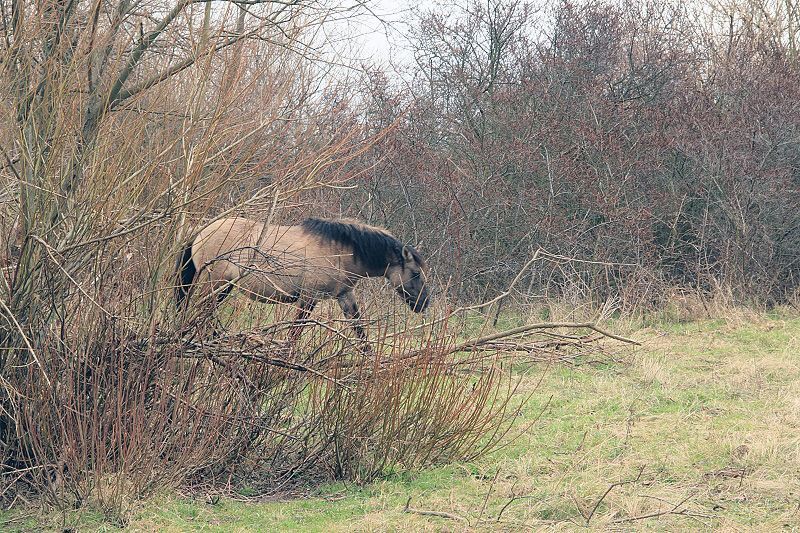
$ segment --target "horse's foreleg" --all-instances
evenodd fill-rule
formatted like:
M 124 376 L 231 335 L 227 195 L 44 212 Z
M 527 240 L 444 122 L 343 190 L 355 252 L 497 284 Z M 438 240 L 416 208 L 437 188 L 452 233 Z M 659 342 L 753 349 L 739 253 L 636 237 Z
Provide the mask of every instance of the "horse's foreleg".
M 362 316 L 357 304 L 353 291 L 349 291 L 340 295 L 337 300 L 346 318 L 352 320 L 352 328 L 361 342 L 362 346 L 368 354 L 372 352 L 368 338 L 362 322 Z

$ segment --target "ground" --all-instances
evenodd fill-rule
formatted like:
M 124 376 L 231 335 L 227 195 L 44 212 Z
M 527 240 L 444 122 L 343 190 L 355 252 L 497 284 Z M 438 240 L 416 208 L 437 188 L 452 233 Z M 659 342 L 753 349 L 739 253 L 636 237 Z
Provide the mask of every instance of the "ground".
M 574 365 L 538 365 L 519 370 L 525 391 L 536 391 L 516 425 L 518 438 L 475 463 L 450 465 L 418 472 L 399 472 L 365 486 L 334 484 L 321 487 L 307 497 L 277 501 L 248 501 L 246 488 L 240 498 L 185 498 L 166 494 L 143 503 L 131 514 L 130 529 L 146 531 L 251 531 L 300 530 L 304 531 L 445 530 L 572 530 L 585 528 L 637 530 L 800 530 L 800 318 L 787 314 L 757 315 L 742 312 L 723 319 L 686 322 L 656 321 L 627 334 L 643 342 L 642 347 Z M 0 515 L 0 530 L 33 528 L 45 524 L 51 528 L 76 527 L 81 530 L 117 528 L 95 515 L 31 518 L 17 511 Z

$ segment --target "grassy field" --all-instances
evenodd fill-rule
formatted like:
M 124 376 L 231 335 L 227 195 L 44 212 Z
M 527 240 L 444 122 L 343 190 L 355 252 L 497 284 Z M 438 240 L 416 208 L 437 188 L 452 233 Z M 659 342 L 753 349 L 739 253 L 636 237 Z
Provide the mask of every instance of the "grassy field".
M 661 530 L 800 530 L 800 317 L 737 315 L 726 320 L 654 323 L 630 333 L 644 346 L 617 353 L 613 359 L 571 365 L 533 366 L 522 373 L 523 387 L 530 391 L 542 382 L 517 425 L 521 431 L 541 414 L 540 418 L 508 446 L 474 463 L 452 465 L 420 472 L 396 474 L 365 486 L 330 484 L 305 497 L 278 501 L 241 501 L 229 497 L 209 504 L 202 495 L 192 499 L 165 496 L 146 502 L 133 513 L 129 528 L 147 531 L 207 530 L 211 531 L 300 530 L 304 531 L 441 530 L 481 529 L 486 530 L 574 530 L 579 528 Z M 16 511 L 0 516 L 0 529 L 30 529 L 42 524 L 52 528 L 75 527 L 82 530 L 117 528 L 88 512 L 78 518 L 49 516 L 33 518 Z

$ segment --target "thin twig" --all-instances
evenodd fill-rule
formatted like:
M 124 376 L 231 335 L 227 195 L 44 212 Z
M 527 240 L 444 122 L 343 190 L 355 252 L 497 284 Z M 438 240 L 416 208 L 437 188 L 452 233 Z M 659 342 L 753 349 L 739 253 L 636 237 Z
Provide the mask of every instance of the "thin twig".
M 535 495 L 524 495 L 520 496 L 512 496 L 509 500 L 501 509 L 496 518 L 495 522 L 500 522 L 503 514 L 510 505 L 516 501 L 533 498 Z
M 694 492 L 684 498 L 679 503 L 675 504 L 668 510 L 649 513 L 632 517 L 617 519 L 612 522 L 615 523 L 624 523 L 642 520 L 667 515 L 680 515 L 695 518 L 699 517 L 706 518 L 711 518 L 711 516 L 705 515 L 698 513 L 693 513 L 687 509 L 677 510 L 693 496 L 694 496 Z
M 478 521 L 482 519 L 485 512 L 489 497 L 493 491 L 496 482 L 498 478 L 500 473 L 499 467 L 494 476 L 487 492 L 484 499 L 478 518 Z
M 634 479 L 612 483 L 606 490 L 603 494 L 597 501 L 590 512 L 590 513 L 585 517 L 586 521 L 587 526 L 594 515 L 600 505 L 611 491 L 615 488 L 621 486 L 638 482 L 640 480 L 645 468 L 643 465 Z
M 2 306 L 8 318 L 13 324 L 15 328 L 19 333 L 29 352 L 39 368 L 49 388 L 52 388 L 52 383 L 47 374 L 45 367 L 38 357 L 36 352 L 31 343 L 24 330 L 11 310 L 5 303 L 1 297 L 0 300 L 0 306 Z

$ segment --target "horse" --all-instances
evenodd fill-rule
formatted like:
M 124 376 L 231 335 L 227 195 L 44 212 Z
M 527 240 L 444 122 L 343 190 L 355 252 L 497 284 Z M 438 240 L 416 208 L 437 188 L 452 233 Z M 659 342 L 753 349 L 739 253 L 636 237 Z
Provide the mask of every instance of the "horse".
M 430 295 L 426 285 L 428 274 L 428 265 L 413 246 L 404 244 L 384 228 L 369 225 L 353 219 L 336 219 L 307 218 L 298 225 L 269 225 L 248 218 L 220 218 L 205 227 L 182 249 L 177 259 L 177 283 L 175 287 L 175 298 L 179 311 L 186 308 L 191 291 L 202 284 L 207 297 L 216 297 L 217 302 L 224 300 L 234 288 L 253 300 L 270 304 L 291 303 L 297 306 L 298 313 L 290 330 L 290 340 L 297 341 L 302 325 L 319 301 L 335 298 L 346 318 L 351 319 L 353 329 L 362 342 L 368 341 L 353 290 L 358 281 L 367 277 L 385 277 L 411 310 L 416 313 L 424 312 L 430 303 Z

